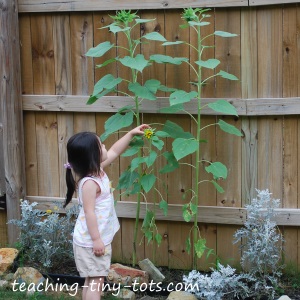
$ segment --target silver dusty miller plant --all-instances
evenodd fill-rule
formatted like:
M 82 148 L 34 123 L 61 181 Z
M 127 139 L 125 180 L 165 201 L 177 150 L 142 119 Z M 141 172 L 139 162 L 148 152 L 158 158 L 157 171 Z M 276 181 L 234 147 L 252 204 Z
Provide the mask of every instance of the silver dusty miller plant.
M 234 235 L 234 243 L 241 242 L 242 255 L 241 260 L 241 264 L 245 272 L 247 272 L 256 279 L 253 288 L 254 295 L 263 295 L 269 297 L 269 299 L 274 299 L 275 289 L 282 274 L 283 265 L 282 262 L 282 253 L 283 237 L 278 228 L 275 219 L 277 214 L 275 210 L 280 204 L 280 200 L 271 198 L 271 193 L 267 190 L 257 190 L 257 198 L 253 199 L 250 204 L 245 206 L 247 211 L 247 219 L 242 228 L 236 231 Z
M 184 276 L 183 280 L 187 286 L 198 287 L 189 290 L 199 299 L 215 300 L 222 299 L 244 299 L 252 296 L 254 300 L 263 298 L 274 299 L 275 295 L 275 289 L 278 285 L 283 267 L 282 260 L 282 251 L 283 237 L 278 228 L 275 219 L 277 214 L 275 210 L 280 204 L 280 200 L 271 198 L 271 193 L 267 190 L 257 190 L 257 198 L 253 199 L 250 204 L 245 206 L 247 213 L 247 219 L 241 229 L 237 230 L 234 236 L 234 243 L 241 242 L 242 255 L 241 259 L 241 263 L 243 270 L 239 275 L 235 274 L 235 270 L 229 266 L 225 267 L 219 264 L 217 270 L 212 269 L 210 276 L 206 274 L 202 274 L 194 270 L 190 272 L 188 276 Z
M 31 203 L 27 200 L 23 200 L 20 205 L 21 207 L 21 220 L 13 219 L 8 221 L 8 223 L 13 224 L 20 228 L 20 234 L 18 242 L 18 247 L 20 250 L 21 255 L 19 261 L 22 264 L 29 264 L 44 272 L 50 272 L 57 269 L 59 267 L 73 261 L 72 234 L 77 214 L 78 214 L 78 208 L 74 206 L 68 210 L 64 216 L 60 215 L 59 211 L 62 206 L 59 204 L 55 205 L 53 210 L 48 210 L 45 212 L 36 208 L 38 203 L 35 202 Z
M 188 291 L 193 294 L 199 299 L 215 300 L 230 299 L 244 299 L 250 295 L 250 290 L 248 286 L 249 282 L 253 281 L 253 278 L 248 274 L 235 274 L 235 269 L 229 266 L 226 267 L 221 264 L 218 264 L 218 270 L 211 268 L 212 272 L 209 277 L 207 274 L 202 274 L 194 270 L 190 272 L 188 276 L 183 276 L 183 281 L 185 282 L 186 286 L 191 287 Z

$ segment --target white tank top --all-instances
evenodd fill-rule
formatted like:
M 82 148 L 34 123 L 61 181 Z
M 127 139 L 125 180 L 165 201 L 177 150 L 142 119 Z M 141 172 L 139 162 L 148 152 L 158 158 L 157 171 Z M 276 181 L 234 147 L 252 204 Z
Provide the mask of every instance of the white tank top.
M 116 215 L 113 196 L 111 191 L 110 182 L 108 177 L 105 172 L 101 178 L 97 177 L 84 177 L 80 182 L 78 190 L 78 195 L 79 205 L 81 205 L 80 211 L 75 225 L 73 237 L 73 242 L 78 245 L 82 247 L 93 247 L 93 242 L 87 228 L 86 220 L 84 211 L 83 207 L 82 196 L 82 187 L 84 183 L 88 180 L 92 180 L 96 182 L 99 186 L 101 190 L 101 194 L 96 198 L 95 203 L 95 212 L 97 220 L 99 233 L 104 245 L 109 245 L 112 241 L 115 234 L 119 229 L 120 227 L 118 219 Z

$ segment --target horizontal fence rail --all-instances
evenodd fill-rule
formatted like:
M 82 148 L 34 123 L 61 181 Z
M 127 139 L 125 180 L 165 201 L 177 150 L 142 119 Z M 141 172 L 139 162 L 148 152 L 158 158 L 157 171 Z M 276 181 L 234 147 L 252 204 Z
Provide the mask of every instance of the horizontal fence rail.
M 299 1 L 291 0 L 248 0 L 215 0 L 211 1 L 205 0 L 189 0 L 185 1 L 173 0 L 152 0 L 138 1 L 132 0 L 128 1 L 114 0 L 105 0 L 100 1 L 94 0 L 68 0 L 64 1 L 58 0 L 54 0 L 46 2 L 43 0 L 19 0 L 18 2 L 19 12 L 23 13 L 34 12 L 47 12 L 78 11 L 102 11 L 107 10 L 130 9 L 172 9 L 190 7 L 236 7 L 255 6 L 266 5 L 281 4 L 296 3 Z
M 42 12 L 65 11 L 101 11 L 108 10 L 131 9 L 167 9 L 189 7 L 225 7 L 244 6 L 248 6 L 248 0 L 216 0 L 212 1 L 204 0 L 189 0 L 185 1 L 173 0 L 151 0 L 139 1 L 131 0 L 127 1 L 117 0 L 105 0 L 100 1 L 96 0 L 68 0 L 64 1 L 58 0 L 54 0 L 46 2 L 43 0 L 18 0 L 19 12 Z
M 105 96 L 100 99 L 91 105 L 85 105 L 89 97 L 88 96 L 68 95 L 22 95 L 23 106 L 23 110 L 28 111 L 54 111 L 77 112 L 116 112 L 124 106 L 132 104 L 132 100 L 128 97 L 120 96 Z M 279 115 L 293 115 L 300 114 L 300 97 L 295 97 L 293 98 L 268 98 L 246 99 L 242 99 L 226 98 L 226 100 L 236 107 L 239 116 L 256 116 Z M 141 112 L 146 113 L 159 113 L 162 108 L 169 107 L 169 101 L 167 97 L 158 97 L 156 101 L 144 101 L 141 107 Z M 209 98 L 202 99 L 202 115 L 222 115 L 222 113 L 218 113 L 208 108 L 207 104 L 218 100 L 220 99 Z M 184 105 L 186 111 L 193 114 L 197 109 L 197 104 L 196 100 L 192 100 L 192 101 Z M 184 113 L 183 110 L 175 113 L 178 114 Z
M 216 224 L 222 224 L 241 225 L 246 221 L 247 215 L 246 209 L 243 208 L 227 207 L 199 206 L 198 222 Z M 276 221 L 279 226 L 300 226 L 300 209 L 289 209 L 281 208 L 275 210 L 278 215 L 276 217 Z M 52 210 L 57 203 L 64 203 L 64 199 L 59 197 L 26 196 L 26 199 L 31 203 L 36 202 L 39 204 L 35 207 L 43 211 Z M 184 221 L 182 214 L 182 205 L 170 204 L 168 207 L 168 214 L 166 217 L 162 211 L 157 208 L 156 211 L 156 220 L 173 221 Z M 136 218 L 136 202 L 124 201 L 118 201 L 116 205 L 116 211 L 119 218 Z M 147 203 L 141 203 L 140 219 L 144 219 L 147 209 L 154 210 L 153 203 L 145 204 Z M 69 205 L 69 208 L 79 203 L 75 197 Z M 64 213 L 64 209 L 58 212 Z M 189 221 L 193 223 L 193 220 Z

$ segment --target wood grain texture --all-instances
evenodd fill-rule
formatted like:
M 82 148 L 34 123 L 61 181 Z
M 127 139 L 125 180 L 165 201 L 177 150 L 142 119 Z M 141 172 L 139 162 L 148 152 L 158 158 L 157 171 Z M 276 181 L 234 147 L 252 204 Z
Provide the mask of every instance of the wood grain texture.
M 205 0 L 188 0 L 184 2 L 177 0 L 147 0 L 140 2 L 133 0 L 128 1 L 114 0 L 104 0 L 100 3 L 96 0 L 86 0 L 83 2 L 80 0 L 68 0 L 64 1 L 58 0 L 54 0 L 50 2 L 46 2 L 41 0 L 19 0 L 19 12 L 38 12 L 61 11 L 98 11 L 109 10 L 130 9 L 134 10 L 139 9 L 165 9 L 174 8 L 197 7 L 234 6 L 247 6 L 249 1 L 243 0 L 215 0 L 211 1 Z
M 24 197 L 26 193 L 25 180 L 24 143 L 22 106 L 21 97 L 21 69 L 19 40 L 18 7 L 18 2 L 14 0 L 2 0 L 0 7 L 0 25 L 1 29 L 0 48 L 0 123 L 2 126 L 2 137 L 4 142 L 1 143 L 3 153 L 5 178 L 6 185 L 5 189 L 7 204 L 7 219 L 20 219 L 19 199 Z M 14 225 L 8 225 L 8 241 L 11 245 L 16 242 L 19 235 L 19 230 Z

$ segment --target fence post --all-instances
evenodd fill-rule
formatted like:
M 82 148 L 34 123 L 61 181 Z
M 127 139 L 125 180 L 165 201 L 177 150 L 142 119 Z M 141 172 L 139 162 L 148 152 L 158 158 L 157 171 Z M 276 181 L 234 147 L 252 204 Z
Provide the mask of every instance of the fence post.
M 5 189 L 7 205 L 7 219 L 20 218 L 20 204 L 19 200 L 25 196 L 25 174 L 24 151 L 22 106 L 21 95 L 20 50 L 18 16 L 18 5 L 17 0 L 0 0 L 0 125 L 2 122 L 2 143 L 0 147 L 2 147 L 3 153 L 5 181 Z M 8 242 L 11 246 L 17 239 L 20 234 L 16 227 L 12 225 L 8 225 Z

